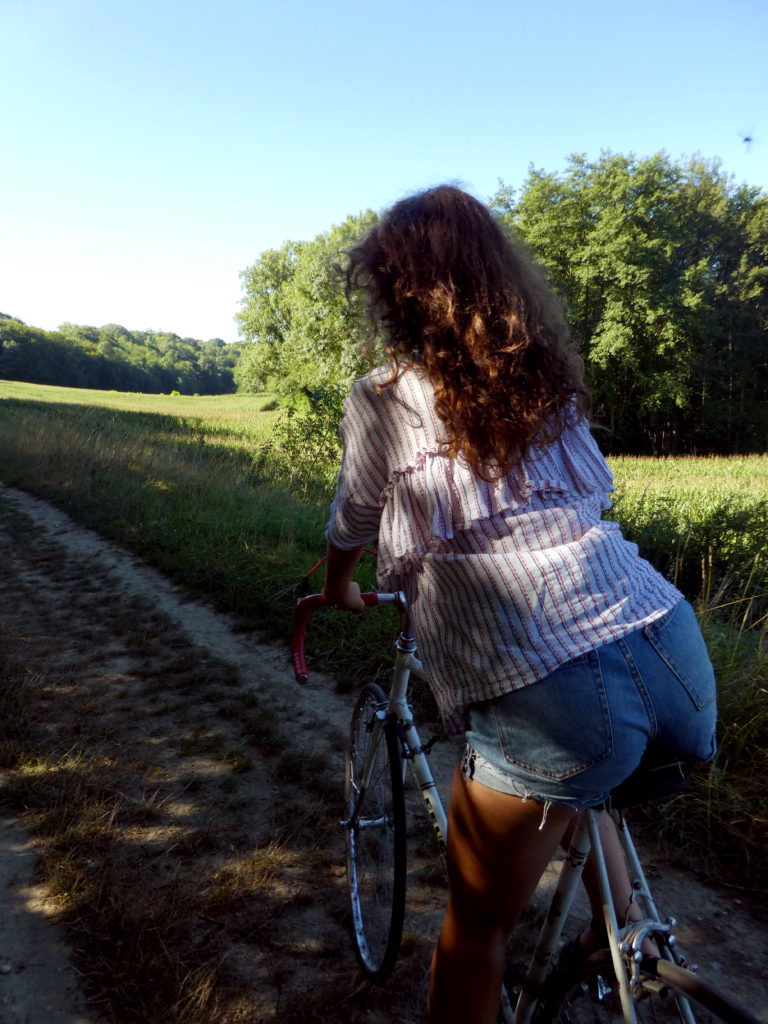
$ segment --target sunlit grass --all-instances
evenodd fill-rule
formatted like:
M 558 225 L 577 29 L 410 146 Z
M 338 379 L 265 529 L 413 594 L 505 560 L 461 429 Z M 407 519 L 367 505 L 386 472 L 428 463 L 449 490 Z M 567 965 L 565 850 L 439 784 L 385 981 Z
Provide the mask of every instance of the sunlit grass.
M 744 607 L 750 601 L 749 617 L 753 621 L 765 612 L 768 584 L 768 454 L 744 457 L 680 458 L 663 459 L 615 457 L 609 460 L 617 485 L 611 516 L 619 521 L 626 535 L 638 543 L 642 554 L 675 582 L 689 598 L 702 597 L 711 602 L 725 581 L 728 585 L 728 602 L 736 600 Z
M 0 381 L 0 479 L 61 505 L 70 515 L 146 558 L 163 571 L 269 635 L 286 635 L 298 581 L 324 552 L 332 473 L 326 470 L 326 482 L 309 501 L 306 474 L 301 472 L 299 456 L 288 462 L 290 480 L 280 476 L 287 464 L 262 457 L 277 413 L 256 408 L 257 400 L 233 397 L 183 399 L 185 414 L 179 415 L 175 397 L 87 392 Z M 320 616 L 312 632 L 311 649 L 350 651 L 354 624 Z M 210 417 L 219 400 L 224 411 L 237 407 L 252 410 L 233 422 Z M 339 674 L 346 679 L 366 672 L 369 666 L 350 656 Z M 378 635 L 387 631 L 387 616 L 377 616 L 365 628 Z M 146 410 L 156 400 L 171 404 L 176 413 Z M 369 587 L 375 582 L 371 561 L 362 572 Z M 296 481 L 302 479 L 302 498 L 296 497 Z
M 322 554 L 336 457 L 312 449 L 313 426 L 305 423 L 278 452 L 268 444 L 278 413 L 260 410 L 269 398 L 119 395 L 111 392 L 83 392 L 0 381 L 0 479 L 62 505 L 72 516 L 153 562 L 164 572 L 271 637 L 287 636 L 298 581 Z M 721 694 L 721 751 L 714 765 L 700 773 L 694 798 L 680 807 L 698 808 L 698 815 L 670 807 L 666 818 L 702 855 L 734 853 L 745 872 L 764 878 L 756 851 L 768 841 L 768 811 L 760 781 L 765 778 L 768 723 L 768 455 L 730 458 L 610 458 L 617 485 L 611 513 L 645 556 L 678 585 L 699 610 L 718 675 Z M 314 618 L 307 642 L 310 661 L 333 669 L 342 687 L 389 671 L 394 621 L 386 614 L 354 619 L 327 612 Z M 375 586 L 372 558 L 360 569 L 363 586 Z M 262 728 L 254 710 L 252 732 L 256 737 Z
M 274 403 L 273 396 L 268 394 L 255 395 L 235 394 L 216 396 L 149 394 L 51 386 L 4 380 L 0 380 L 0 398 L 13 398 L 61 404 L 81 405 L 135 411 L 151 412 L 203 421 L 210 420 L 211 424 L 218 427 L 222 423 L 252 425 L 256 422 L 255 415 L 264 411 L 270 411 Z
M 608 461 L 621 486 L 664 496 L 668 496 L 672 487 L 675 491 L 689 492 L 725 493 L 737 489 L 765 499 L 768 486 L 768 454 L 743 456 L 711 456 L 707 457 L 681 456 L 661 458 L 620 456 L 611 456 Z

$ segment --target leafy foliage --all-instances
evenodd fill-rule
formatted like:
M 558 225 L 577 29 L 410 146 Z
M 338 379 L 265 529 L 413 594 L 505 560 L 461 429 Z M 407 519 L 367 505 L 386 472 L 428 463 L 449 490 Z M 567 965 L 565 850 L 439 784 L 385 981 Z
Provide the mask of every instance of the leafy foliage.
M 339 385 L 348 391 L 352 382 L 368 365 L 361 350 L 366 337 L 364 312 L 357 296 L 348 304 L 340 286 L 335 264 L 344 259 L 343 254 L 378 218 L 371 210 L 357 216 L 351 216 L 311 242 L 288 242 L 279 250 L 266 250 L 251 267 L 241 273 L 245 293 L 241 311 L 237 316 L 246 344 L 236 375 L 239 388 L 246 391 L 274 390 L 288 403 L 307 409 L 307 394 Z
M 14 317 L 0 316 L 0 377 L 26 382 L 73 387 L 157 393 L 202 394 L 222 394 L 235 391 L 234 370 L 240 345 L 227 345 L 221 338 L 203 342 L 165 332 L 131 332 L 121 325 L 109 324 L 99 327 L 65 323 L 54 333 L 26 325 Z
M 341 444 L 339 430 L 347 388 L 340 384 L 332 384 L 312 391 L 305 389 L 306 409 L 291 407 L 278 418 L 269 436 L 260 447 L 254 460 L 257 477 L 278 481 L 295 497 L 303 501 L 316 501 L 326 506 L 332 497 L 341 457 Z
M 562 175 L 531 168 L 519 196 L 502 183 L 490 203 L 548 270 L 567 303 L 571 328 L 582 347 L 600 421 L 609 429 L 600 440 L 609 451 L 643 453 L 763 451 L 768 445 L 768 196 L 755 188 L 734 185 L 716 162 L 673 163 L 663 152 L 647 159 L 605 153 L 595 162 L 574 155 Z M 366 330 L 359 298 L 346 305 L 333 272 L 334 259 L 378 218 L 369 210 L 309 242 L 288 242 L 279 250 L 268 250 L 242 274 L 245 294 L 239 320 L 247 345 L 237 371 L 238 387 L 246 392 L 272 388 L 287 402 L 305 405 L 303 394 L 331 384 L 346 387 L 366 366 L 359 347 Z
M 734 184 L 716 161 L 673 162 L 663 152 L 647 159 L 604 152 L 596 162 L 574 155 L 562 174 L 531 168 L 519 195 L 502 183 L 490 203 L 548 270 L 567 304 L 571 328 L 581 344 L 601 426 L 601 447 L 613 453 L 732 453 L 768 450 L 768 195 L 756 188 Z M 310 416 L 310 420 L 288 420 L 275 435 L 275 454 L 291 447 L 282 430 L 304 438 L 293 456 L 307 459 L 307 481 L 312 471 L 312 433 L 318 395 L 327 427 L 331 408 L 322 395 L 343 394 L 378 352 L 358 294 L 345 299 L 334 267 L 349 246 L 379 218 L 369 209 L 309 241 L 288 241 L 279 249 L 266 250 L 241 274 L 244 294 L 238 318 L 243 342 L 229 346 L 219 339 L 203 342 L 166 333 L 129 331 L 115 323 L 99 327 L 65 324 L 56 332 L 46 332 L 0 314 L 0 377 L 30 382 L 131 391 L 213 395 L 238 390 L 246 395 L 270 390 L 282 404 Z
M 622 452 L 762 451 L 768 444 L 768 196 L 754 188 L 734 185 L 717 163 L 694 159 L 685 165 L 675 164 L 663 153 L 647 159 L 604 153 L 596 163 L 574 155 L 563 175 L 532 169 L 519 197 L 502 184 L 492 203 L 547 268 L 568 305 L 571 326 L 582 345 L 598 410 L 609 429 L 607 447 Z

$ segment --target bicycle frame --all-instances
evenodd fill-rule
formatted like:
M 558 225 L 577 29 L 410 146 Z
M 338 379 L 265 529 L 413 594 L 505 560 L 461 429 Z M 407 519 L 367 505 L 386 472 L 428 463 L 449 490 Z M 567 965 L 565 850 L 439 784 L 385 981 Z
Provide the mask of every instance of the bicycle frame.
M 416 656 L 416 640 L 401 632 L 396 643 L 396 654 L 387 713 L 397 724 L 404 764 L 408 763 L 432 823 L 440 849 L 445 852 L 447 829 L 447 817 L 433 777 L 426 753 L 421 743 L 407 699 L 407 689 L 411 672 L 422 678 L 423 670 L 420 662 Z
M 615 913 L 598 831 L 600 811 L 590 809 L 582 812 L 528 970 L 529 987 L 521 992 L 514 1009 L 506 989 L 502 993 L 502 1018 L 511 1024 L 530 1024 L 539 1001 L 537 993 L 545 981 L 555 962 L 564 925 L 569 915 L 584 865 L 591 849 L 596 851 L 596 869 L 616 977 L 619 983 L 622 1006 L 626 1024 L 637 1024 L 629 983 L 620 950 L 621 941 L 629 942 L 633 951 L 638 951 L 643 938 L 649 931 L 670 930 L 660 923 L 626 823 L 621 822 L 620 837 L 636 880 L 636 897 L 641 896 L 652 909 L 653 918 L 632 924 L 632 938 L 622 939 Z M 386 716 L 394 720 L 399 728 L 404 761 L 409 763 L 442 850 L 446 847 L 447 818 L 407 700 L 407 691 L 411 672 L 422 677 L 422 666 L 416 655 L 416 639 L 401 632 L 396 643 L 396 655 Z M 695 1024 L 689 1010 L 686 1024 Z
M 672 951 L 676 941 L 670 930 L 677 923 L 672 919 L 661 923 L 627 825 L 622 815 L 612 812 L 633 883 L 633 900 L 639 901 L 644 917 L 620 928 L 615 912 L 599 832 L 599 823 L 603 808 L 582 810 L 527 972 L 514 1009 L 505 989 L 501 993 L 502 1018 L 508 1024 L 530 1024 L 536 1011 L 544 984 L 556 960 L 563 928 L 568 917 L 585 862 L 592 851 L 615 976 L 619 984 L 621 1004 L 626 1024 L 636 1024 L 632 990 L 643 985 L 639 969 L 642 942 L 646 936 L 665 937 L 661 954 L 672 963 L 680 963 Z M 399 594 L 362 594 L 366 606 L 392 604 L 400 611 L 402 627 L 396 645 L 395 660 L 387 704 L 378 711 L 374 728 L 382 729 L 387 721 L 395 722 L 402 753 L 404 774 L 408 763 L 425 805 L 441 850 L 446 851 L 447 817 L 407 699 L 407 692 L 411 673 L 423 678 L 422 665 L 416 655 L 416 639 L 408 634 L 406 597 Z M 293 663 L 296 677 L 302 683 L 307 677 L 303 651 L 304 628 L 311 608 L 329 605 L 319 594 L 298 601 L 292 636 Z M 678 1003 L 685 1024 L 696 1024 L 687 1000 L 680 996 Z M 372 757 L 368 758 L 362 781 L 365 788 L 370 777 Z

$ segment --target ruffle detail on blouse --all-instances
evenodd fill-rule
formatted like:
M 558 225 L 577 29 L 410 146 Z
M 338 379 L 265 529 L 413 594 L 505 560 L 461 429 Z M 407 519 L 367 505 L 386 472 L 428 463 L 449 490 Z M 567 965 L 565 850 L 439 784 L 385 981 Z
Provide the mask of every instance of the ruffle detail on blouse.
M 503 478 L 488 483 L 473 475 L 462 458 L 447 458 L 436 448 L 421 447 L 413 453 L 406 464 L 393 470 L 381 496 L 395 550 L 393 554 L 398 560 L 407 556 L 437 550 L 441 543 L 453 539 L 455 532 L 470 529 L 474 524 L 498 516 L 512 516 L 528 510 L 534 492 L 543 498 L 569 496 L 577 500 L 600 494 L 605 508 L 610 505 L 604 495 L 613 490 L 613 478 L 585 425 L 567 430 L 558 442 L 536 451 Z
M 544 478 L 551 476 L 551 486 L 563 489 L 560 485 L 566 483 L 565 492 L 575 493 L 583 497 L 600 492 L 607 494 L 614 490 L 614 478 L 584 420 L 578 425 L 566 430 L 555 445 L 536 452 L 539 471 Z M 554 463 L 553 469 L 546 471 L 548 463 Z
M 522 473 L 517 477 L 511 475 L 489 484 L 474 477 L 461 459 L 444 457 L 439 451 L 421 449 L 415 453 L 409 463 L 393 471 L 383 495 L 386 504 L 391 502 L 393 537 L 407 536 L 412 530 L 412 494 L 418 494 L 423 530 L 434 540 L 445 541 L 453 538 L 455 530 L 467 529 L 473 522 L 489 518 L 503 512 L 513 512 L 526 506 L 532 493 L 527 479 Z

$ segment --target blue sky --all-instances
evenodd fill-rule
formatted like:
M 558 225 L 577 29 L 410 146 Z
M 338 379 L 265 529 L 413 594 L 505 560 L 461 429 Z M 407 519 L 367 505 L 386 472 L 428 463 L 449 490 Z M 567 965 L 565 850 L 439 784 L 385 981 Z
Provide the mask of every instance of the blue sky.
M 265 249 L 314 236 L 364 208 L 382 209 L 409 192 L 443 181 L 459 181 L 483 200 L 493 195 L 500 179 L 519 187 L 530 166 L 561 172 L 574 151 L 596 159 L 604 149 L 646 157 L 664 149 L 675 161 L 694 155 L 719 159 L 734 179 L 768 191 L 768 8 L 767 0 L 647 0 L 642 5 L 614 0 L 290 0 L 266 3 L 256 0 L 0 0 L 0 311 L 49 330 L 66 321 L 171 331 L 191 337 L 237 339 L 234 317 L 242 297 L 239 273 Z

